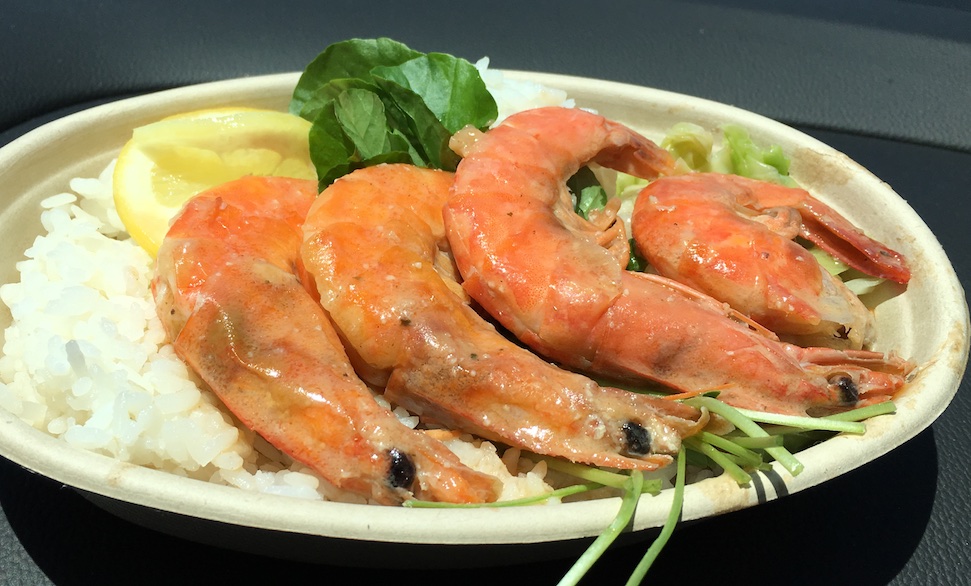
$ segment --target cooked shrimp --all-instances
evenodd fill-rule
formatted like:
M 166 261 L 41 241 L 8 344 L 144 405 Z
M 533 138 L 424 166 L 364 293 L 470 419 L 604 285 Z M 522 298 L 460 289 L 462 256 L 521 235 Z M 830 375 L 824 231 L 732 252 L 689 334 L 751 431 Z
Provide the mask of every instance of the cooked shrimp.
M 537 453 L 564 457 L 574 461 L 626 469 L 651 469 L 668 463 L 683 436 L 693 433 L 704 423 L 698 411 L 678 403 L 598 385 L 584 376 L 559 369 L 505 338 L 469 306 L 448 255 L 442 213 L 453 175 L 406 165 L 386 165 L 359 170 L 336 181 L 320 195 L 305 220 L 304 262 L 314 276 L 322 301 L 358 366 L 372 384 L 386 386 L 385 397 L 432 421 Z
M 869 274 L 906 283 L 911 276 L 900 254 L 869 238 L 832 209 L 817 200 L 804 190 L 726 174 L 704 173 L 659 178 L 647 186 L 637 198 L 630 226 L 641 253 L 658 272 L 725 302 L 786 339 L 802 345 L 860 349 L 874 340 L 872 312 L 838 279 L 825 270 L 806 249 L 793 240 L 797 235 L 811 240 L 847 264 Z
M 177 352 L 240 420 L 285 453 L 312 468 L 332 484 L 384 504 L 399 503 L 413 495 L 432 500 L 475 502 L 495 500 L 499 489 L 495 478 L 468 469 L 441 443 L 403 425 L 391 412 L 380 406 L 364 383 L 356 376 L 338 338 L 316 299 L 298 254 L 302 240 L 301 223 L 317 193 L 315 182 L 290 179 L 249 177 L 210 189 L 191 200 L 169 230 L 160 250 L 153 290 L 162 322 Z
M 445 213 L 448 239 L 466 291 L 517 337 L 542 354 L 572 368 L 635 381 L 654 380 L 683 391 L 721 388 L 721 398 L 734 405 L 784 413 L 803 414 L 809 410 L 841 408 L 883 400 L 898 390 L 911 366 L 900 358 L 869 352 L 804 350 L 780 342 L 772 335 L 752 328 L 720 302 L 663 277 L 625 271 L 626 257 L 603 248 L 602 229 L 576 216 L 564 181 L 589 161 L 648 179 L 670 171 L 674 164 L 664 150 L 624 126 L 578 109 L 545 108 L 523 112 L 473 140 L 453 140 L 462 157 Z

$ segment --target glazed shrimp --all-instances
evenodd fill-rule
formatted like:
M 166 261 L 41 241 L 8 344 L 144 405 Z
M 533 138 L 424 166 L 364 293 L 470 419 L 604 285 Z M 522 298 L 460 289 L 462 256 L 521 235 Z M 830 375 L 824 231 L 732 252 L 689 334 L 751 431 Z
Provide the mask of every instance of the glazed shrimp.
M 565 182 L 582 165 L 590 161 L 648 179 L 673 170 L 673 163 L 666 151 L 626 127 L 582 110 L 546 108 L 522 112 L 473 140 L 454 139 L 454 146 L 462 156 L 445 214 L 448 239 L 466 291 L 520 340 L 549 358 L 576 369 L 632 381 L 653 380 L 682 391 L 720 389 L 722 399 L 736 406 L 792 414 L 848 407 L 887 399 L 902 386 L 910 364 L 895 357 L 860 351 L 805 350 L 779 342 L 772 334 L 748 326 L 743 317 L 711 298 L 663 277 L 625 271 L 626 256 L 603 248 L 601 228 L 576 216 Z
M 859 349 L 873 342 L 873 321 L 871 311 L 836 277 L 827 272 L 806 249 L 792 240 L 798 235 L 812 241 L 848 265 L 869 274 L 906 284 L 911 275 L 901 255 L 866 236 L 836 212 L 803 190 L 726 174 L 704 173 L 659 178 L 647 186 L 637 198 L 631 222 L 632 233 L 642 254 L 657 272 L 724 301 L 787 340 L 801 345 Z
M 355 375 L 338 338 L 318 302 L 299 256 L 301 223 L 317 193 L 314 181 L 249 176 L 214 188 L 191 199 L 171 227 L 161 247 L 153 289 L 161 320 L 178 353 L 240 420 L 285 453 L 309 466 L 337 487 L 358 493 L 381 504 L 395 504 L 413 496 L 431 500 L 474 502 L 495 500 L 499 489 L 495 478 L 468 469 L 441 443 L 403 425 L 391 412 L 379 405 L 363 382 Z
M 385 397 L 432 421 L 537 453 L 564 457 L 573 461 L 626 469 L 652 469 L 670 462 L 669 454 L 677 452 L 682 437 L 693 433 L 706 422 L 698 411 L 679 403 L 600 386 L 583 376 L 561 370 L 505 338 L 473 310 L 459 285 L 448 253 L 441 211 L 452 183 L 452 174 L 405 165 L 385 165 L 358 170 L 336 181 L 322 193 L 309 212 L 305 225 L 304 262 L 314 275 L 322 300 L 359 369 L 372 384 L 386 386 Z

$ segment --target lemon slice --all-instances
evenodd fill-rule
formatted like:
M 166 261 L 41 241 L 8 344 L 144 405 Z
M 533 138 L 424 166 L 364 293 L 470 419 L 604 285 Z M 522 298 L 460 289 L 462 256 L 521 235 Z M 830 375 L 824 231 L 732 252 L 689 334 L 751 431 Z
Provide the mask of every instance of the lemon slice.
M 118 214 L 132 238 L 154 257 L 167 231 L 172 219 L 192 196 L 213 186 L 248 175 L 267 175 L 316 179 L 316 174 L 309 157 L 308 137 L 311 123 L 297 116 L 277 111 L 246 108 L 219 108 L 178 114 L 135 129 L 131 137 L 119 154 L 113 177 L 114 198 Z

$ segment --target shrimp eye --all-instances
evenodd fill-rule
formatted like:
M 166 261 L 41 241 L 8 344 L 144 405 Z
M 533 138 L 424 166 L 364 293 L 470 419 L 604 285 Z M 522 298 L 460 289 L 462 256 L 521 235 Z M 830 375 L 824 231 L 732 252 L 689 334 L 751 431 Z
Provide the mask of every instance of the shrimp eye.
M 859 390 L 852 378 L 846 375 L 841 375 L 830 380 L 830 383 L 835 385 L 839 389 L 840 397 L 840 401 L 844 404 L 855 404 L 859 398 Z
M 633 455 L 647 455 L 650 451 L 651 438 L 647 429 L 638 423 L 632 421 L 628 421 L 622 425 L 627 452 Z
M 415 478 L 416 470 L 415 466 L 409 456 L 396 448 L 392 448 L 388 453 L 390 460 L 390 464 L 388 478 L 390 485 L 395 488 L 409 488 L 413 483 Z

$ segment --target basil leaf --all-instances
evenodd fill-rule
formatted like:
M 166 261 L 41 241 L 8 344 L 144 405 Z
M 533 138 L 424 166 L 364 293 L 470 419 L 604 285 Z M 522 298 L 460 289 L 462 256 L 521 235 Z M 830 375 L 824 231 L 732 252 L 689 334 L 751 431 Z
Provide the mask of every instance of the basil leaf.
M 390 39 L 354 39 L 329 46 L 307 67 L 297 84 L 290 103 L 290 111 L 313 122 L 310 137 L 311 159 L 315 165 L 321 190 L 342 175 L 361 167 L 384 162 L 403 162 L 451 171 L 456 169 L 460 157 L 448 147 L 449 140 L 455 132 L 470 124 L 484 130 L 497 116 L 497 107 L 474 65 L 462 59 L 439 53 L 425 55 Z
M 431 53 L 394 66 L 375 67 L 371 72 L 374 77 L 392 82 L 419 95 L 427 107 L 451 134 L 470 124 L 483 130 L 496 120 L 498 113 L 496 102 L 488 91 L 475 66 L 466 60 L 440 53 Z
M 350 165 L 355 149 L 353 144 L 346 136 L 337 118 L 335 101 L 331 100 L 322 109 L 310 128 L 309 135 L 309 141 L 312 146 L 310 150 L 310 158 L 315 167 L 317 173 L 319 186 L 325 186 L 352 170 Z
M 392 146 L 392 150 L 396 151 L 409 153 L 412 163 L 417 166 L 428 167 L 427 159 L 423 157 L 421 153 L 416 150 L 409 139 L 397 129 L 393 129 L 390 135 L 390 139 Z
M 425 159 L 412 149 L 410 141 L 398 130 L 389 126 L 389 121 L 385 114 L 385 107 L 380 97 L 372 92 L 361 90 L 349 90 L 337 98 L 335 108 L 335 114 L 347 138 L 354 146 L 356 150 L 352 156 L 352 167 L 357 168 L 391 162 L 410 163 L 420 166 L 426 165 Z
M 355 159 L 364 160 L 379 155 L 390 150 L 390 142 L 384 105 L 378 96 L 373 92 L 357 89 L 351 89 L 339 95 L 335 103 L 335 115 L 346 137 L 354 144 L 356 151 Z
M 398 131 L 389 129 L 382 102 L 376 94 L 365 90 L 351 89 L 325 104 L 311 126 L 309 140 L 313 147 L 309 153 L 318 175 L 318 185 L 321 190 L 340 177 L 356 169 L 383 163 L 409 163 L 422 166 L 426 162 L 411 149 L 410 141 Z
M 370 72 L 375 66 L 396 65 L 422 55 L 399 42 L 386 38 L 377 39 L 353 39 L 331 44 L 308 65 L 300 77 L 294 90 L 289 107 L 291 113 L 302 116 L 305 111 L 309 114 L 305 118 L 312 121 L 317 117 L 311 114 L 319 109 L 321 102 L 326 101 L 320 90 L 334 79 L 356 79 L 368 82 L 372 80 Z
M 421 96 L 402 86 L 379 78 L 376 83 L 392 99 L 404 116 L 400 130 L 411 139 L 412 144 L 423 156 L 433 168 L 454 171 L 460 158 L 447 145 L 452 134 L 427 106 Z
M 371 91 L 375 93 L 379 91 L 377 86 L 364 80 L 352 78 L 339 78 L 331 81 L 318 88 L 317 93 L 314 100 L 306 103 L 297 114 L 301 117 L 311 121 L 315 120 L 326 104 L 335 99 L 343 93 L 352 89 L 358 89 Z
M 591 209 L 602 209 L 607 203 L 607 194 L 594 173 L 587 165 L 579 169 L 567 182 L 567 187 L 574 196 L 575 202 L 574 211 L 585 219 L 589 219 L 588 215 Z
M 581 190 L 577 199 L 576 212 L 584 218 L 589 220 L 589 214 L 591 210 L 600 210 L 607 204 L 607 194 L 603 187 L 596 185 L 586 187 Z
M 636 272 L 643 272 L 647 269 L 648 263 L 639 250 L 634 239 L 629 237 L 629 255 L 628 264 L 625 270 Z

